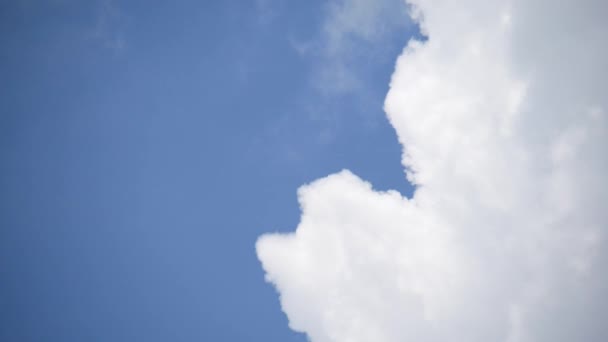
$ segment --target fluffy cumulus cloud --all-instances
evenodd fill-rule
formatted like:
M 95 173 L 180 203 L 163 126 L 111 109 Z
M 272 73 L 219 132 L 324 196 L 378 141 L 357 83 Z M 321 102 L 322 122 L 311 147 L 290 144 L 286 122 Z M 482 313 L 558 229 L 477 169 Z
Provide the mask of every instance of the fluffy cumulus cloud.
M 313 342 L 481 341 L 527 342 L 608 341 L 608 245 L 608 98 L 608 37 L 608 2 L 601 0 L 559 2 L 532 0 L 411 0 L 412 14 L 428 41 L 411 40 L 398 60 L 384 107 L 403 147 L 403 163 L 409 180 L 417 187 L 411 199 L 393 191 L 379 192 L 347 170 L 301 187 L 298 194 L 302 210 L 301 222 L 293 234 L 267 234 L 258 240 L 257 251 L 268 279 L 280 292 L 282 306 L 294 330 L 305 332 Z

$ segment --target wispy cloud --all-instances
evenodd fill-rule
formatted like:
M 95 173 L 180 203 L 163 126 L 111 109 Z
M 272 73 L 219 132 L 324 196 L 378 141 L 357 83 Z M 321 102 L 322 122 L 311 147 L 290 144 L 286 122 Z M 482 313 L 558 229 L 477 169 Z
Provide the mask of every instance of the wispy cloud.
M 95 24 L 88 32 L 87 38 L 99 42 L 103 47 L 108 49 L 117 54 L 121 53 L 126 48 L 127 44 L 123 29 L 122 28 L 127 18 L 125 14 L 110 0 L 105 0 L 100 3 Z
M 285 114 L 290 118 L 279 123 L 289 125 L 294 121 L 298 121 L 303 117 L 312 123 L 318 134 L 311 140 L 323 145 L 330 144 L 340 139 L 340 128 L 345 126 L 346 116 L 362 118 L 364 127 L 377 127 L 378 119 L 382 119 L 379 105 L 383 95 L 379 92 L 377 82 L 380 69 L 388 79 L 390 67 L 399 51 L 397 40 L 404 41 L 416 31 L 415 23 L 407 16 L 408 7 L 402 0 L 327 0 L 319 10 L 321 17 L 312 30 L 307 30 L 309 36 L 299 36 L 292 32 L 288 34 L 288 39 L 293 49 L 300 55 L 308 72 L 305 89 L 297 111 Z M 260 0 L 266 6 L 274 6 L 280 8 L 282 0 Z M 299 116 L 297 120 L 293 120 L 293 116 Z
M 264 25 L 271 23 L 278 16 L 282 10 L 284 5 L 284 0 L 255 0 L 255 7 L 258 23 Z
M 390 39 L 398 32 L 405 36 L 405 28 L 413 25 L 406 14 L 407 8 L 402 0 L 331 0 L 326 3 L 323 13 L 324 18 L 318 32 L 318 36 L 311 41 L 301 41 L 293 40 L 293 47 L 304 56 L 315 59 L 315 71 L 311 82 L 318 89 L 327 94 L 364 91 L 364 81 L 360 71 L 375 61 L 392 58 L 389 54 Z

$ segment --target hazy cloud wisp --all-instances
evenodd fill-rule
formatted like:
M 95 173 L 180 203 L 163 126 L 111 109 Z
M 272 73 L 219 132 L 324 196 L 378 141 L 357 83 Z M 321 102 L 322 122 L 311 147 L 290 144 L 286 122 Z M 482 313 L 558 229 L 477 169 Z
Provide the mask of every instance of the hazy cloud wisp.
M 400 0 L 328 0 L 323 11 L 323 18 L 318 36 L 312 41 L 299 42 L 294 40 L 293 45 L 302 54 L 313 58 L 317 60 L 312 83 L 315 88 L 326 94 L 341 94 L 355 91 L 360 92 L 365 89 L 363 77 L 358 73 L 357 68 L 361 68 L 369 60 L 387 58 L 384 48 L 390 39 L 396 32 L 400 32 L 411 24 L 406 15 L 407 9 Z

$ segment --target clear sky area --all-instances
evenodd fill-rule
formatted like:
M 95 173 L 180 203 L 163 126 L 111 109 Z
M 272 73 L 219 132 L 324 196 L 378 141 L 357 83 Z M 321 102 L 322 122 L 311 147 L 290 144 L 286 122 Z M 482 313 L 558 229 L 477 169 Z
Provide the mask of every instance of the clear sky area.
M 306 341 L 305 335 L 291 331 L 273 286 L 266 282 L 255 251 L 255 241 L 262 233 L 293 231 L 299 222 L 297 187 L 345 168 L 371 182 L 379 190 L 396 189 L 405 194 L 412 192 L 400 163 L 402 150 L 382 108 L 395 60 L 416 28 L 410 24 L 401 1 L 386 1 L 385 11 L 397 13 L 394 19 L 369 23 L 383 27 L 378 33 L 347 24 L 332 28 L 328 22 L 341 11 L 325 1 L 189 1 L 167 2 L 129 1 L 6 1 L 0 4 L 0 275 L 0 341 Z

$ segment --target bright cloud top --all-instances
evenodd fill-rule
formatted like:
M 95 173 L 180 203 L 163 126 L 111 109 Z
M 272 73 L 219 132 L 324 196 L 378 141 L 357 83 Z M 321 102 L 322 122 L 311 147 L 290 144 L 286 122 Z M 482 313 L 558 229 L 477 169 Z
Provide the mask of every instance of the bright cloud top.
M 404 149 L 403 160 L 410 181 L 418 187 L 411 200 L 393 191 L 379 192 L 346 170 L 302 187 L 298 192 L 302 210 L 302 219 L 294 234 L 272 234 L 261 237 L 256 248 L 268 278 L 280 292 L 282 306 L 294 330 L 306 332 L 313 342 L 486 341 L 603 341 L 608 339 L 608 303 L 607 242 L 608 164 L 608 98 L 606 94 L 608 75 L 608 3 L 600 0 L 556 4 L 550 1 L 414 0 L 412 13 L 429 39 L 425 42 L 411 41 L 399 57 L 384 107 Z

